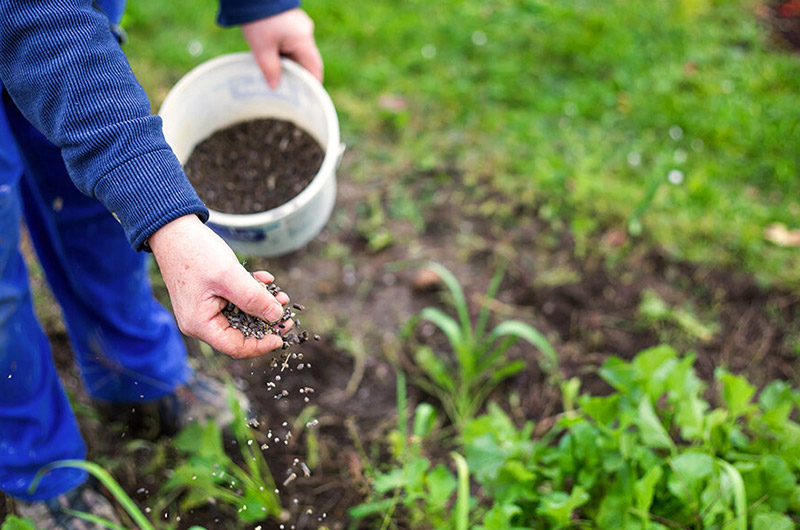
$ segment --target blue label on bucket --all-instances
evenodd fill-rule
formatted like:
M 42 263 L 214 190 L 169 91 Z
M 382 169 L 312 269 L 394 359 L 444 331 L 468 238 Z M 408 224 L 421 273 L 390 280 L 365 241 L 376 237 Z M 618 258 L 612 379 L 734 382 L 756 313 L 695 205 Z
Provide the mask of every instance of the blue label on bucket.
M 267 227 L 251 228 L 234 228 L 208 223 L 208 225 L 212 230 L 225 239 L 242 242 L 260 242 L 268 239 L 268 232 L 279 227 L 279 223 Z

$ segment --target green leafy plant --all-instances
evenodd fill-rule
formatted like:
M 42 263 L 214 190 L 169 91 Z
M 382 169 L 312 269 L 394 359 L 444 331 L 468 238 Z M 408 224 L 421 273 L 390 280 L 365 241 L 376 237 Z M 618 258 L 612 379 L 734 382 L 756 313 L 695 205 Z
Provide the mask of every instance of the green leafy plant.
M 236 464 L 224 449 L 222 431 L 214 421 L 190 424 L 182 430 L 174 440 L 175 447 L 187 457 L 178 465 L 164 484 L 161 491 L 164 507 L 180 497 L 179 505 L 183 511 L 206 504 L 212 498 L 219 504 L 226 505 L 233 509 L 241 523 L 257 522 L 282 513 L 275 483 L 258 444 L 254 442 L 255 434 L 249 426 L 241 406 L 231 393 L 229 402 L 234 415 L 232 430 L 244 462 L 242 466 Z
M 390 434 L 396 464 L 388 472 L 375 474 L 372 485 L 374 492 L 370 501 L 353 508 L 349 512 L 356 525 L 365 518 L 380 516 L 382 530 L 388 528 L 398 507 L 402 506 L 409 525 L 415 529 L 423 524 L 437 529 L 467 530 L 469 526 L 470 509 L 469 468 L 465 459 L 456 452 L 450 454 L 456 465 L 455 474 L 443 464 L 433 465 L 430 459 L 422 455 L 422 442 L 432 434 L 436 421 L 436 410 L 425 402 L 416 408 L 410 432 L 406 410 L 407 400 L 405 378 L 401 371 L 398 375 L 397 393 L 398 428 Z
M 472 320 L 463 290 L 457 279 L 448 269 L 437 263 L 431 263 L 427 266 L 441 278 L 450 295 L 457 317 L 453 317 L 434 307 L 424 308 L 410 323 L 408 329 L 412 330 L 422 321 L 428 321 L 440 329 L 447 339 L 452 350 L 452 356 L 438 354 L 430 347 L 424 344 L 416 349 L 414 359 L 424 375 L 415 381 L 420 387 L 434 395 L 439 399 L 452 422 L 459 428 L 476 414 L 484 404 L 491 391 L 502 381 L 521 371 L 526 364 L 521 360 L 509 361 L 508 351 L 520 338 L 538 348 L 541 353 L 540 364 L 543 371 L 555 379 L 559 379 L 558 356 L 548 340 L 529 324 L 516 320 L 506 320 L 487 332 L 490 304 L 496 294 L 503 276 L 503 268 L 499 268 L 492 278 L 476 320 Z
M 491 508 L 480 516 L 483 530 L 539 527 L 558 528 L 573 525 L 578 517 L 590 527 L 651 529 L 680 528 L 705 529 L 792 528 L 800 514 L 800 425 L 792 419 L 800 399 L 800 394 L 781 380 L 765 386 L 754 403 L 756 389 L 743 378 L 719 369 L 715 375 L 718 407 L 705 399 L 705 387 L 693 369 L 694 355 L 679 357 L 673 348 L 662 346 L 644 351 L 630 362 L 610 357 L 599 374 L 616 390 L 610 396 L 579 396 L 575 408 L 562 414 L 554 426 L 533 440 L 533 422 L 518 430 L 508 416 L 496 405 L 490 405 L 487 413 L 466 424 L 461 446 L 474 478 L 490 501 Z
M 760 392 L 743 377 L 718 368 L 710 391 L 696 373 L 693 354 L 681 356 L 671 347 L 659 346 L 641 352 L 631 361 L 610 357 L 598 373 L 614 390 L 606 396 L 582 395 L 578 378 L 562 383 L 562 413 L 537 427 L 531 420 L 519 427 L 497 403 L 489 402 L 486 413 L 468 421 L 449 449 L 458 471 L 457 476 L 447 467 L 447 462 L 427 455 L 422 442 L 435 440 L 435 408 L 420 403 L 409 422 L 403 377 L 398 377 L 398 428 L 391 438 L 395 461 L 386 472 L 375 474 L 370 501 L 350 511 L 355 520 L 382 515 L 382 528 L 395 527 L 494 530 L 583 527 L 646 530 L 687 529 L 771 530 L 796 528 L 800 516 L 800 425 L 797 421 L 800 392 L 781 380 L 767 384 Z

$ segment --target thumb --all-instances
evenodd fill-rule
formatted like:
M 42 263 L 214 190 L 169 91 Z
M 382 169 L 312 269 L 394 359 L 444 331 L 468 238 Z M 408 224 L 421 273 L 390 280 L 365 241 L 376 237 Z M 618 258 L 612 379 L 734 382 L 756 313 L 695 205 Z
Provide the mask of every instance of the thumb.
M 283 306 L 254 278 L 243 268 L 238 268 L 236 273 L 231 275 L 226 281 L 221 294 L 224 298 L 235 305 L 248 314 L 261 318 L 269 322 L 275 322 L 281 319 L 283 312 Z
M 276 89 L 279 85 L 282 67 L 281 66 L 279 51 L 277 46 L 271 46 L 259 52 L 256 56 L 257 62 L 267 82 L 271 89 Z

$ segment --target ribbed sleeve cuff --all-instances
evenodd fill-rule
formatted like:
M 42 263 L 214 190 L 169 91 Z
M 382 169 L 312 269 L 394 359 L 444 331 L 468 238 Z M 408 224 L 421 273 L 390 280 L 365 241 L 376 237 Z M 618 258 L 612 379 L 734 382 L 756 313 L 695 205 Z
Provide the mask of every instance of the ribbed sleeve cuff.
M 220 0 L 220 7 L 217 20 L 219 25 L 224 26 L 238 25 L 251 22 L 277 14 L 300 6 L 299 0 L 262 0 L 258 1 L 248 0 Z
M 99 181 L 93 193 L 117 218 L 121 224 L 130 243 L 135 250 L 142 250 L 145 242 L 154 232 L 169 222 L 185 215 L 194 214 L 199 216 L 203 222 L 207 221 L 209 213 L 185 175 L 175 155 L 168 148 L 150 152 L 131 160 L 116 168 Z

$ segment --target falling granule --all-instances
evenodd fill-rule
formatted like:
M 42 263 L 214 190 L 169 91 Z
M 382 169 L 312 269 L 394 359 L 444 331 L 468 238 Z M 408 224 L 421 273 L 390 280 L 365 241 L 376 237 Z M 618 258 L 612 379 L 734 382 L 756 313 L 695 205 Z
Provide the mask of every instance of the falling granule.
M 301 462 L 300 465 L 305 477 L 309 477 L 311 476 L 311 472 L 305 462 Z
M 286 486 L 296 479 L 297 477 L 296 473 L 292 472 L 286 479 L 283 483 L 284 488 Z
M 268 450 L 269 448 L 269 446 L 265 443 L 261 445 L 261 450 Z
M 319 424 L 319 420 L 317 419 L 315 419 L 311 421 L 305 424 L 307 428 L 312 428 L 317 426 Z

